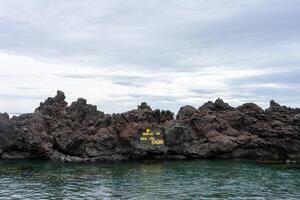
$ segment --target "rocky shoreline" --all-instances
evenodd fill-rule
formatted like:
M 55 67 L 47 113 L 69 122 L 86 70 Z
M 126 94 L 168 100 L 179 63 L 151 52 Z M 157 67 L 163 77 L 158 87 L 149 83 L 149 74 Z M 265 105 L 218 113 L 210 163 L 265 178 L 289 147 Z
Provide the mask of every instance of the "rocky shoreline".
M 300 161 L 300 110 L 280 105 L 273 101 L 270 102 L 270 107 L 265 110 L 252 103 L 247 103 L 235 108 L 230 106 L 219 98 L 214 102 L 208 102 L 197 109 L 191 106 L 183 106 L 175 117 L 171 111 L 152 110 L 146 103 L 142 103 L 137 109 L 119 114 L 106 114 L 97 110 L 96 106 L 88 104 L 85 99 L 80 98 L 69 106 L 65 100 L 64 92 L 58 91 L 56 96 L 45 101 L 32 113 L 9 118 L 8 113 L 0 114 L 0 159 L 46 159 L 64 161 L 109 161 L 150 159 L 154 158 L 163 159 L 238 159 L 296 161 Z

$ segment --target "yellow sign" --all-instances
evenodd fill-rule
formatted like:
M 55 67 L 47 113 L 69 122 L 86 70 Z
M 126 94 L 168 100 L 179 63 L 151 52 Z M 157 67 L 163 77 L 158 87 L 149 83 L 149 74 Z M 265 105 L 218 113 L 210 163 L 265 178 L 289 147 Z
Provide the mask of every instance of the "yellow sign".
M 155 139 L 157 140 L 152 140 L 151 143 L 153 145 L 157 145 L 164 144 L 164 141 L 159 139 Z
M 164 144 L 164 140 L 159 136 L 161 135 L 160 132 L 154 132 L 156 133 L 151 132 L 151 129 L 147 128 L 146 131 L 141 134 L 140 140 L 143 141 L 148 141 L 151 143 L 149 144 L 156 145 L 160 145 Z

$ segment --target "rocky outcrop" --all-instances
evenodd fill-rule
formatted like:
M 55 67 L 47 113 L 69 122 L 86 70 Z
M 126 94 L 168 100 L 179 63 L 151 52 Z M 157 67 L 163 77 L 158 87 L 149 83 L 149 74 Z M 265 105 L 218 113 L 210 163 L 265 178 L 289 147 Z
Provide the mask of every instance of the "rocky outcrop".
M 277 160 L 293 160 L 300 161 L 300 109 L 295 109 L 280 105 L 272 100 L 269 108 L 265 110 L 252 103 L 248 103 L 235 108 L 230 106 L 219 98 L 214 102 L 208 102 L 198 108 L 187 106 L 181 108 L 175 118 L 172 112 L 168 111 L 154 110 L 144 102 L 136 109 L 123 113 L 110 115 L 97 110 L 96 106 L 88 104 L 85 99 L 80 98 L 69 106 L 65 100 L 64 92 L 58 91 L 56 96 L 45 101 L 32 113 L 10 118 L 7 114 L 0 114 L 0 158 L 5 159 L 38 158 L 66 161 L 103 161 L 149 159 L 153 158 L 168 159 L 204 159 L 211 158 L 234 159 Z
M 9 119 L 9 115 L 6 113 L 0 113 L 0 120 L 5 120 Z

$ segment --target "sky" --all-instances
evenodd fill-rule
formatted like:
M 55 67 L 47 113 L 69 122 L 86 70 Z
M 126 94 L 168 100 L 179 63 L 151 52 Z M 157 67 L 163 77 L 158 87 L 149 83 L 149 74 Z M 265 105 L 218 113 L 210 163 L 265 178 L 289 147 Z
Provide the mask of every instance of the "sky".
M 97 105 L 98 109 L 107 113 L 122 112 L 136 108 L 138 104 L 145 101 L 153 108 L 168 109 L 176 113 L 180 107 L 188 104 L 197 107 L 210 100 L 214 100 L 219 97 L 233 106 L 238 106 L 247 102 L 253 102 L 264 108 L 268 108 L 270 99 L 291 107 L 300 107 L 300 8 L 298 0 L 193 0 L 186 1 L 180 0 L 74 0 L 70 1 L 54 0 L 49 1 L 35 0 L 1 0 L 0 7 L 0 111 L 15 114 L 31 112 L 49 96 L 55 96 L 57 89 L 65 92 L 69 104 L 80 97 L 87 99 L 88 103 Z

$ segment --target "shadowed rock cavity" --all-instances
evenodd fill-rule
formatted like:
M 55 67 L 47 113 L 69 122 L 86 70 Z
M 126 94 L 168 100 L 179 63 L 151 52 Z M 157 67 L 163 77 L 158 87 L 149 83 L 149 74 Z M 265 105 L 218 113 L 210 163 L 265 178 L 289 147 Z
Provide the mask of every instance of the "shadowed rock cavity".
M 49 98 L 40 104 L 38 108 L 32 113 L 10 118 L 7 113 L 0 114 L 0 159 L 39 158 L 66 161 L 94 161 L 99 160 L 104 161 L 150 159 L 154 158 L 165 159 L 204 159 L 211 158 L 234 159 L 277 160 L 300 160 L 300 109 L 295 109 L 280 105 L 272 100 L 268 109 L 264 110 L 255 104 L 247 103 L 235 108 L 218 98 L 215 102 L 209 101 L 197 109 L 188 105 L 180 108 L 175 120 L 172 112 L 157 109 L 153 110 L 144 102 L 135 109 L 124 113 L 110 115 L 97 110 L 96 106 L 87 103 L 86 99 L 80 98 L 68 106 L 63 92 L 58 91 L 55 97 Z M 156 140 L 153 144 L 148 137 L 146 142 L 141 139 L 144 132 L 155 135 Z

